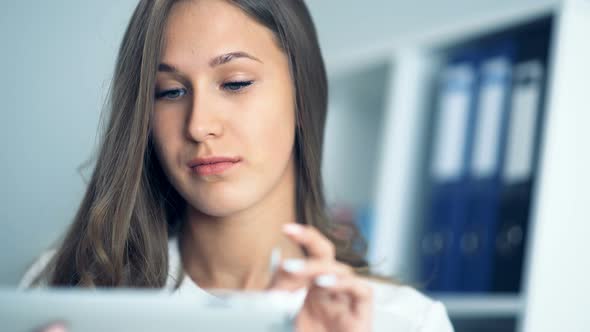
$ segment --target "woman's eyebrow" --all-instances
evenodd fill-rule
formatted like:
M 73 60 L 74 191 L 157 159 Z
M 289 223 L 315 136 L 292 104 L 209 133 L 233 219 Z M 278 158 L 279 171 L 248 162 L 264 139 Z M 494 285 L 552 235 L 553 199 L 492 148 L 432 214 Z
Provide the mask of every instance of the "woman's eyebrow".
M 209 65 L 211 67 L 222 65 L 231 61 L 235 59 L 244 58 L 246 58 L 262 63 L 262 61 L 254 56 L 242 51 L 235 51 L 237 52 L 233 52 L 222 54 L 210 60 Z
M 244 58 L 250 59 L 258 62 L 263 63 L 261 60 L 254 56 L 245 52 L 239 51 L 231 52 L 222 54 L 215 57 L 209 61 L 209 66 L 214 67 L 225 64 L 235 59 Z M 170 64 L 164 63 L 163 62 L 158 65 L 158 72 L 165 72 L 172 73 L 178 75 L 182 75 L 180 71 L 174 66 Z

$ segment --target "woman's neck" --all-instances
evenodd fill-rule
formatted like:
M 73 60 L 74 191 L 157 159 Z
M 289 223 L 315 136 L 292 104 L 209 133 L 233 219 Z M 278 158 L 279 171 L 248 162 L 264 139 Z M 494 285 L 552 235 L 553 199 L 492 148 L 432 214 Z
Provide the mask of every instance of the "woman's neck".
M 282 235 L 281 225 L 287 221 L 282 222 L 257 219 L 258 220 L 236 220 L 232 223 L 228 220 L 218 222 L 191 224 L 189 221 L 181 234 L 180 246 L 183 265 L 189 277 L 202 288 L 245 289 L 264 289 L 270 282 L 272 276 L 270 272 L 270 257 L 273 248 L 280 248 L 283 258 L 303 257 L 303 250 Z
M 180 247 L 183 266 L 189 277 L 202 288 L 247 289 L 263 289 L 267 287 L 272 276 L 270 272 L 270 256 L 273 248 L 279 248 L 283 258 L 303 257 L 304 253 L 302 249 L 283 235 L 281 229 L 283 224 L 296 222 L 294 188 L 288 185 L 279 185 L 276 191 L 253 207 L 228 217 L 212 217 L 190 208 L 187 211 L 185 222 L 180 234 Z

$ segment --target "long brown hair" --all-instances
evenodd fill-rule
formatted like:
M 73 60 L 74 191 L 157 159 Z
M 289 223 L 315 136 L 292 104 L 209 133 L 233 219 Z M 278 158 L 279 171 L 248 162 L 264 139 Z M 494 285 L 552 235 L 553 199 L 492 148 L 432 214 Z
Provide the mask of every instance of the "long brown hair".
M 167 18 L 175 0 L 141 0 L 135 9 L 120 46 L 108 103 L 109 119 L 101 139 L 93 173 L 78 211 L 58 250 L 45 272 L 50 274 L 49 284 L 53 286 L 124 287 L 164 287 L 168 273 L 168 237 L 181 230 L 181 214 L 186 203 L 167 180 L 155 155 L 151 134 L 151 116 L 153 108 L 156 70 L 165 41 L 163 36 Z M 288 58 L 296 97 L 296 117 L 295 156 L 297 173 L 296 190 L 296 206 L 298 222 L 313 225 L 334 242 L 338 259 L 355 267 L 364 266 L 364 242 L 355 228 L 345 239 L 335 236 L 334 228 L 327 215 L 322 186 L 321 167 L 323 138 L 327 107 L 327 81 L 325 69 L 312 19 L 302 0 L 227 0 L 274 33 L 278 44 Z

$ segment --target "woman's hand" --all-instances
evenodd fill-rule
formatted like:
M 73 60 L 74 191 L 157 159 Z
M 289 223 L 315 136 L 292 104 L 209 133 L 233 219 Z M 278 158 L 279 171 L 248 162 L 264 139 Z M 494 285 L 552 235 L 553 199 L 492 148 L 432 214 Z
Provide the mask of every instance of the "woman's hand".
M 294 290 L 304 287 L 308 289 L 304 304 L 296 319 L 296 332 L 320 332 L 325 331 L 336 332 L 371 331 L 373 297 L 371 287 L 353 273 L 352 268 L 335 260 L 335 252 L 334 245 L 318 231 L 313 227 L 294 224 L 289 224 L 284 226 L 284 231 L 291 239 L 304 247 L 310 256 L 306 259 L 288 259 L 283 261 L 271 285 L 271 289 Z

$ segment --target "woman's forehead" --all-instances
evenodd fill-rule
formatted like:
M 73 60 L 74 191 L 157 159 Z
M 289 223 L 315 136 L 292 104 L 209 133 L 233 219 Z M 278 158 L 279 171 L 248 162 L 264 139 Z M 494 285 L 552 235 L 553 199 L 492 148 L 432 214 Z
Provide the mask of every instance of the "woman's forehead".
M 199 66 L 209 66 L 211 60 L 219 55 L 237 51 L 244 52 L 262 60 L 277 56 L 278 46 L 275 42 L 273 33 L 268 29 L 249 16 L 239 8 L 225 1 L 219 0 L 201 0 L 199 1 L 185 1 L 175 4 L 171 10 L 164 32 L 166 41 L 162 56 L 163 62 L 176 64 L 181 68 L 183 62 L 187 61 L 187 55 L 193 65 L 196 61 Z

